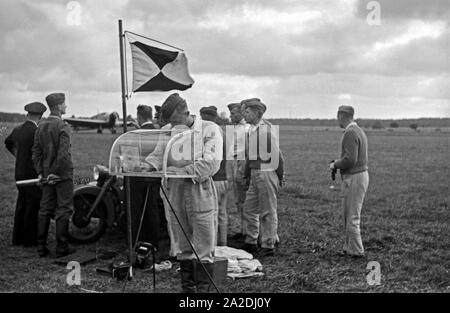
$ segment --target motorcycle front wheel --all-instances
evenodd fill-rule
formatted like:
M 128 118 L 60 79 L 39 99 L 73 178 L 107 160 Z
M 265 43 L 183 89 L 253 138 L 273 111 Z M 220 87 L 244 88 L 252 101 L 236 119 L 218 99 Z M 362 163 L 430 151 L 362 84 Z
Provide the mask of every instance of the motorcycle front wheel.
M 70 220 L 69 227 L 69 240 L 74 243 L 89 243 L 97 241 L 104 233 L 107 227 L 106 216 L 106 210 L 105 205 L 101 202 L 99 203 L 91 217 L 89 219 L 85 218 L 96 198 L 94 195 L 84 194 L 74 195 L 73 204 L 74 202 L 74 212 Z

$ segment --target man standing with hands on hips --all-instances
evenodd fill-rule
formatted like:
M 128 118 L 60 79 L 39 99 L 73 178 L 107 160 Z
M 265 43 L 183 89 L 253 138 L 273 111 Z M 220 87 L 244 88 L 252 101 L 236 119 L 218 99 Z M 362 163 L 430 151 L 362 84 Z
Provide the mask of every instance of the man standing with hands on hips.
M 365 256 L 360 231 L 360 218 L 362 206 L 369 182 L 368 167 L 368 145 L 367 138 L 364 132 L 353 120 L 354 110 L 352 106 L 340 106 L 337 115 L 337 119 L 340 127 L 344 129 L 344 133 L 341 140 L 341 158 L 330 163 L 330 170 L 334 170 L 339 169 L 342 177 L 342 204 L 344 220 L 345 234 L 345 240 L 343 248 L 343 253 L 356 258 Z
M 230 178 L 232 183 L 232 187 L 231 191 L 233 192 L 238 213 L 238 219 L 240 222 L 240 231 L 229 238 L 235 240 L 244 240 L 244 216 L 245 212 L 243 211 L 246 194 L 246 187 L 244 182 L 245 162 L 245 139 L 250 126 L 245 120 L 241 103 L 230 103 L 227 107 L 229 108 L 231 121 L 234 126 L 233 138 L 233 142 L 231 150 L 231 155 L 227 156 L 230 161 L 227 165 L 230 167 Z
M 284 181 L 284 158 L 279 148 L 278 137 L 273 125 L 262 117 L 268 107 L 257 98 L 251 99 L 243 100 L 241 103 L 245 112 L 245 120 L 251 125 L 247 135 L 245 180 L 247 181 L 248 188 L 244 205 L 244 226 L 245 244 L 240 248 L 252 253 L 257 253 L 260 258 L 274 255 L 274 247 L 279 241 L 277 231 L 278 227 L 277 202 L 278 192 Z M 260 239 L 261 249 L 257 247 L 258 239 Z

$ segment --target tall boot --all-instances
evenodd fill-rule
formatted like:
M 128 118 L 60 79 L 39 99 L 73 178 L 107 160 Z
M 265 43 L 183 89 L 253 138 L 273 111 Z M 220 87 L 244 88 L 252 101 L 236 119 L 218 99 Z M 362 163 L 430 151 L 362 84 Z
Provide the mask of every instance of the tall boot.
M 61 257 L 74 253 L 76 250 L 70 247 L 68 243 L 68 231 L 69 221 L 68 219 L 64 219 L 62 220 L 57 220 L 56 223 L 56 239 L 57 243 L 56 248 L 56 258 Z
M 38 219 L 38 230 L 37 241 L 38 245 L 37 250 L 40 257 L 44 257 L 48 255 L 50 251 L 48 250 L 47 245 L 47 241 L 48 233 L 50 222 L 50 218 L 46 216 L 39 216 Z
M 213 285 L 210 280 L 202 265 L 197 261 L 196 268 L 197 288 L 197 292 L 200 293 L 209 293 L 214 291 L 214 289 Z M 202 263 L 206 269 L 212 279 L 214 279 L 214 264 L 212 263 L 206 262 L 202 262 Z
M 196 264 L 194 260 L 182 260 L 181 259 L 180 264 L 181 284 L 183 293 L 196 293 L 196 287 L 195 270 L 195 266 Z

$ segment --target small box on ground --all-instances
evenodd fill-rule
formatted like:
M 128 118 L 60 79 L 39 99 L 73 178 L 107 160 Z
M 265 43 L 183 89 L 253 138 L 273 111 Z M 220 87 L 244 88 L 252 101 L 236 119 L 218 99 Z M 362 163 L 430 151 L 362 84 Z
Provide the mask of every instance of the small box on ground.
M 214 269 L 213 278 L 216 284 L 219 285 L 224 285 L 226 281 L 227 276 L 228 260 L 227 258 L 221 257 L 214 257 Z

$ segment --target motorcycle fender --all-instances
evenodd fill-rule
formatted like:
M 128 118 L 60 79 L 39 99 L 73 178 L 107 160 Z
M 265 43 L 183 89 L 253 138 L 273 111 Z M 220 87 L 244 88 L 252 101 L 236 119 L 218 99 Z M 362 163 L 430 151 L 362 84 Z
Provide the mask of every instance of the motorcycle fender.
M 110 197 L 111 197 L 111 193 L 107 192 L 103 195 L 103 197 L 102 201 L 105 206 L 107 210 L 107 223 L 108 227 L 112 227 L 114 220 L 114 215 L 115 213 L 114 208 L 114 204 Z M 101 188 L 95 185 L 84 185 L 80 186 L 77 186 L 74 190 L 74 196 L 78 195 L 79 194 L 86 194 L 96 196 L 98 196 L 101 190 Z

